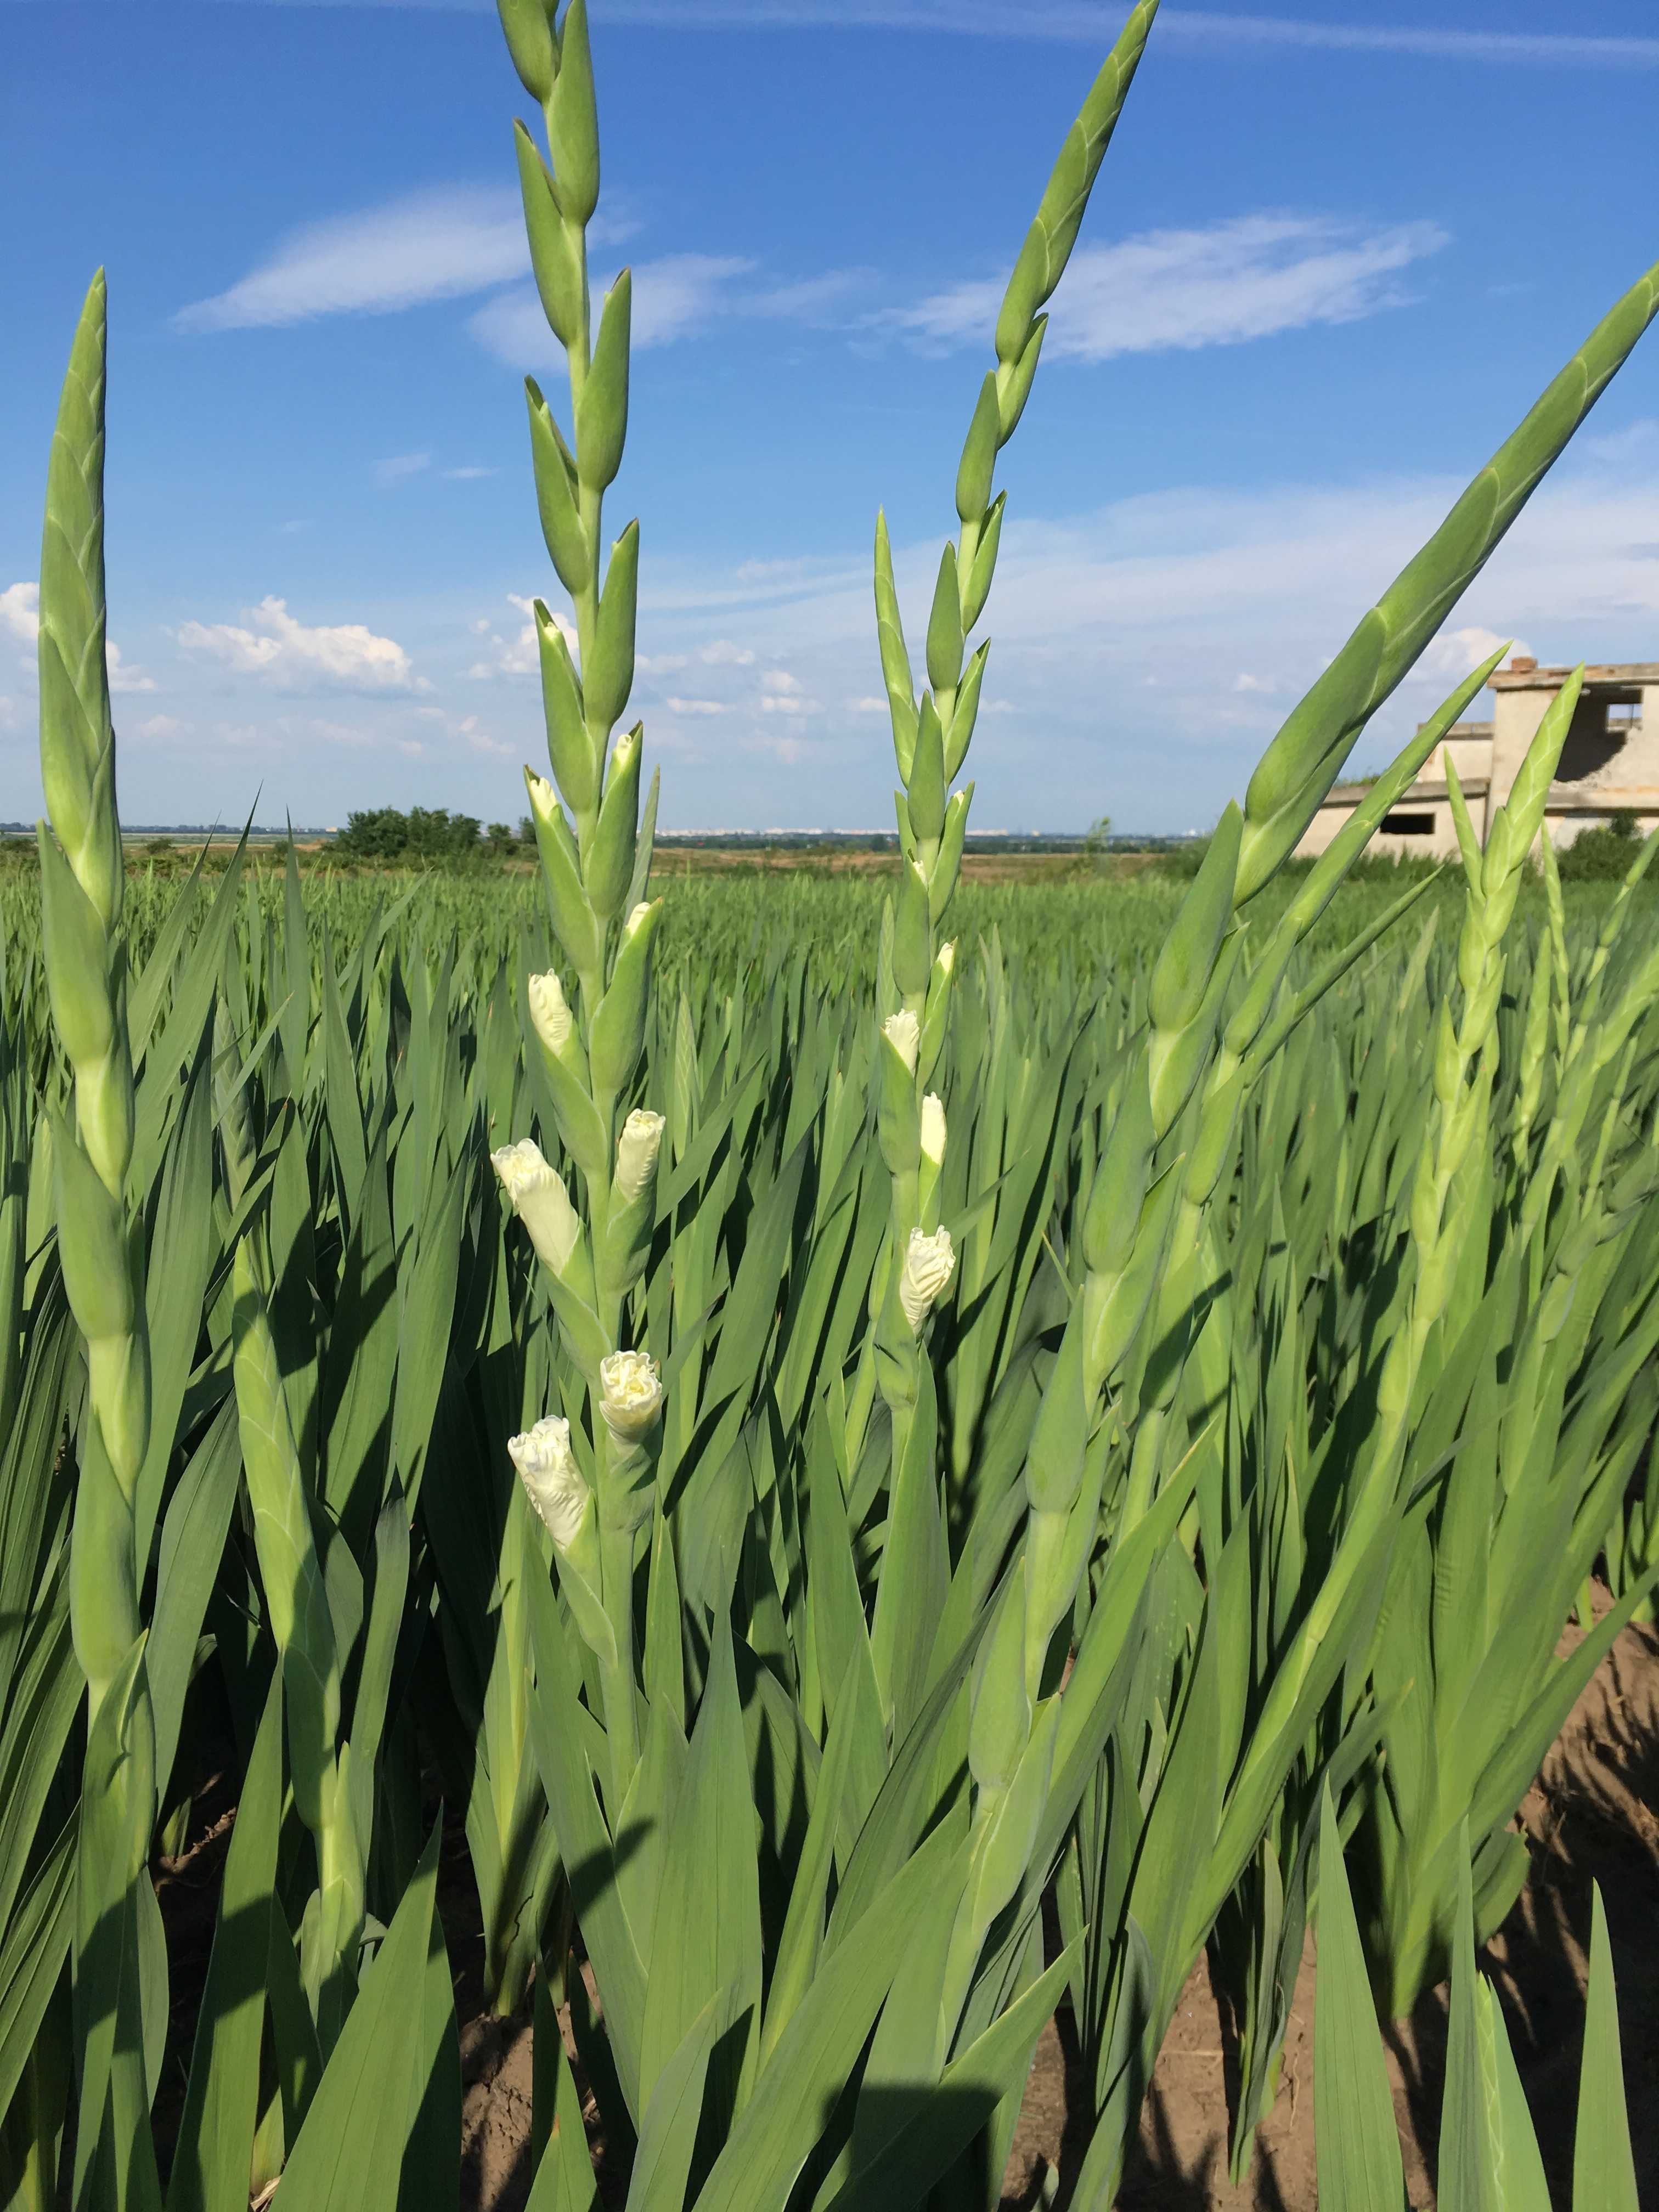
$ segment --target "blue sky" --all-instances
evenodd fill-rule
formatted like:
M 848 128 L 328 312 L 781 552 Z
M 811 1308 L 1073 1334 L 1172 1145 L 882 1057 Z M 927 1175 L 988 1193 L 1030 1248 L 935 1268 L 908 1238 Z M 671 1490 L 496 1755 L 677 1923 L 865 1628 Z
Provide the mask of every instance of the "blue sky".
M 534 519 L 519 377 L 548 364 L 520 246 L 508 125 L 526 106 L 489 4 L 282 4 L 280 0 L 1 0 L 0 122 L 12 212 L 0 253 L 0 818 L 39 811 L 31 636 L 45 452 L 74 313 L 94 265 L 111 276 L 110 592 L 125 817 L 342 821 L 353 805 L 423 803 L 516 820 L 520 763 L 544 757 L 526 603 L 556 592 Z M 1569 19 L 1533 0 L 1358 7 L 1304 0 L 1293 18 L 1165 9 L 1092 203 L 1030 409 L 1000 469 L 1010 514 L 985 630 L 994 641 L 975 755 L 975 827 L 1184 829 L 1207 824 L 1346 630 L 1607 306 L 1659 252 L 1659 40 L 1639 0 L 1595 0 Z M 640 713 L 669 826 L 863 826 L 890 822 L 892 771 L 868 598 L 870 532 L 884 502 L 917 635 L 1002 277 L 1118 13 L 1076 0 L 592 0 L 605 167 L 598 273 L 635 268 L 636 345 L 629 453 L 607 513 L 642 521 Z M 1481 650 L 1510 635 L 1544 658 L 1659 658 L 1659 335 L 1650 338 L 1358 755 L 1380 759 Z

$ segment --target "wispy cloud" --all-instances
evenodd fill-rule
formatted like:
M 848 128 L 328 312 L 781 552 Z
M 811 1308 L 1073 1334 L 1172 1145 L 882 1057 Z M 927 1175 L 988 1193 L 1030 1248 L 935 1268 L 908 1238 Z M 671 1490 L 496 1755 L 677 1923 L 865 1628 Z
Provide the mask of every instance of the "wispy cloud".
M 173 318 L 176 328 L 196 331 L 284 325 L 336 313 L 390 313 L 428 301 L 474 293 L 519 277 L 528 265 L 519 196 L 512 191 L 456 185 L 408 194 L 380 206 L 307 224 L 280 240 L 271 253 L 227 290 L 184 308 Z
M 747 258 L 687 253 L 642 263 L 633 270 L 631 337 L 636 350 L 689 336 L 732 307 L 732 285 L 754 267 Z M 556 349 L 533 287 L 526 286 L 499 295 L 473 313 L 467 325 L 477 340 L 509 365 L 520 368 L 551 359 Z
M 441 472 L 444 480 L 460 482 L 480 480 L 495 477 L 500 472 L 495 467 L 485 465 L 466 465 L 445 469 Z
M 185 622 L 177 629 L 177 641 L 182 652 L 210 659 L 234 674 L 255 677 L 282 690 L 303 690 L 328 686 L 374 692 L 407 691 L 421 688 L 407 651 L 392 639 L 377 635 L 361 623 L 306 626 L 289 613 L 284 599 L 268 596 L 256 608 L 245 611 L 241 624 Z
M 882 28 L 1109 46 L 1121 27 L 1122 9 L 1117 0 L 1030 0 L 1012 9 L 1003 0 L 606 0 L 603 12 L 607 21 L 697 29 Z M 1166 8 L 1160 12 L 1156 35 L 1188 52 L 1247 45 L 1386 54 L 1472 64 L 1603 69 L 1659 68 L 1659 37 L 1325 23 L 1285 16 Z M 491 0 L 274 0 L 274 4 L 356 6 L 468 13 L 491 12 Z
M 1295 328 L 1355 320 L 1400 303 L 1407 295 L 1399 280 L 1402 270 L 1448 244 L 1448 234 L 1427 221 L 1369 229 L 1328 217 L 1267 213 L 1231 218 L 1205 228 L 1152 232 L 1111 245 L 1085 246 L 1076 252 L 1053 305 L 1049 350 L 1056 356 L 1099 362 L 1121 354 L 1234 343 Z M 1000 277 L 966 281 L 879 319 L 927 345 L 945 348 L 981 338 L 994 323 L 1004 286 Z
M 374 464 L 375 480 L 383 488 L 389 489 L 427 470 L 431 463 L 431 453 L 422 452 L 383 459 Z

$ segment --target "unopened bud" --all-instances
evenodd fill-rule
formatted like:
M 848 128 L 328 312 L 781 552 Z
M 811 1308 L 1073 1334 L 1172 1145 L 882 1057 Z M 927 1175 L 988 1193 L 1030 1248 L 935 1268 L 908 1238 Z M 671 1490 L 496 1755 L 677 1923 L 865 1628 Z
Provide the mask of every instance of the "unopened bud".
M 532 1019 L 540 1041 L 554 1056 L 560 1056 L 572 1033 L 574 1021 L 556 971 L 529 976 L 527 988 Z
M 577 1536 L 592 1494 L 577 1466 L 570 1444 L 568 1419 L 558 1417 L 546 1417 L 537 1422 L 528 1432 L 510 1437 L 507 1449 L 531 1502 L 562 1554 Z
M 919 1336 L 927 1316 L 951 1279 L 955 1266 L 955 1255 L 949 1231 L 942 1227 L 929 1234 L 918 1228 L 910 1231 L 899 1287 L 900 1304 L 913 1335 Z
M 923 1156 L 936 1170 L 943 1164 L 947 1137 L 946 1120 L 942 1102 L 936 1093 L 929 1091 L 923 1097 L 921 1110 L 921 1146 Z
M 916 1066 L 920 1041 L 920 1024 L 915 1012 L 906 1009 L 888 1018 L 883 1024 L 883 1032 L 903 1061 L 908 1071 L 914 1073 Z
M 600 1363 L 601 1411 L 607 1425 L 619 1442 L 630 1445 L 637 1442 L 657 1418 L 663 1395 L 658 1363 L 641 1350 L 612 1352 Z
M 618 1140 L 616 1172 L 616 1185 L 623 1200 L 631 1201 L 643 1195 L 654 1175 L 665 1122 L 662 1114 L 641 1109 L 629 1112 Z
M 550 781 L 532 769 L 526 769 L 526 788 L 533 813 L 542 821 L 550 823 L 560 810 L 556 792 Z
M 580 1237 L 580 1225 L 563 1183 L 545 1160 L 533 1139 L 525 1139 L 492 1152 L 492 1164 L 520 1218 L 523 1220 L 539 1257 L 556 1276 L 562 1275 Z
M 653 902 L 641 902 L 631 909 L 623 924 L 623 939 L 632 939 L 636 934 L 652 912 Z

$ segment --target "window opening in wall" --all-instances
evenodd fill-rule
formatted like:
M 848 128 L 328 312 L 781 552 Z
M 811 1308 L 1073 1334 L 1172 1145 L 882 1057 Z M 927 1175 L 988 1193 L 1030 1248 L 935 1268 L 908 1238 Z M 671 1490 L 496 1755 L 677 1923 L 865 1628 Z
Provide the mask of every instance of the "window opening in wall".
M 1432 813 L 1429 811 L 1396 811 L 1385 814 L 1380 825 L 1380 833 L 1408 836 L 1432 836 L 1434 824 Z

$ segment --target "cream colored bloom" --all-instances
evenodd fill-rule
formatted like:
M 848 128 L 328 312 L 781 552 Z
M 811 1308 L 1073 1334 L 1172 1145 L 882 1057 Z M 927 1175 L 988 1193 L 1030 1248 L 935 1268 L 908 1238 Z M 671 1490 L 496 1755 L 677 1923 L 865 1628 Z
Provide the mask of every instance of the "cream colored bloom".
M 623 926 L 623 938 L 631 939 L 652 911 L 652 902 L 641 902 L 633 908 L 626 918 Z
M 602 1360 L 599 1368 L 603 1416 L 616 1437 L 629 1444 L 639 1440 L 657 1417 L 663 1395 L 658 1363 L 642 1351 L 616 1352 Z
M 550 971 L 529 976 L 527 987 L 528 1000 L 532 1022 L 542 1043 L 556 1056 L 562 1052 L 571 1034 L 574 1023 L 557 973 Z
M 942 1102 L 936 1093 L 926 1093 L 921 1104 L 920 1125 L 921 1149 L 925 1158 L 936 1169 L 941 1166 L 945 1156 L 947 1133 L 945 1116 Z
M 909 1073 L 914 1073 L 916 1066 L 920 1043 L 920 1024 L 915 1012 L 905 1009 L 888 1018 L 882 1024 L 884 1034 L 899 1054 Z
M 532 1504 L 562 1553 L 576 1537 L 592 1494 L 581 1474 L 570 1446 L 568 1420 L 559 1417 L 544 1417 L 527 1432 L 508 1439 L 508 1451 Z
M 935 957 L 935 968 L 942 975 L 947 978 L 953 969 L 956 945 L 955 940 L 949 940 L 939 947 Z
M 532 811 L 540 821 L 551 822 L 556 813 L 561 811 L 554 787 L 549 780 L 532 770 L 526 770 L 526 787 Z
M 548 1164 L 533 1139 L 526 1139 L 492 1152 L 492 1164 L 520 1218 L 524 1222 L 538 1255 L 556 1276 L 562 1274 L 580 1236 L 580 1224 L 562 1181 Z
M 919 1335 L 925 1319 L 951 1279 L 955 1266 L 955 1255 L 949 1231 L 942 1227 L 930 1235 L 916 1228 L 910 1232 L 899 1286 L 900 1304 L 914 1335 Z
M 654 1175 L 665 1122 L 662 1114 L 638 1108 L 629 1114 L 618 1140 L 616 1180 L 617 1188 L 626 1200 L 636 1200 L 646 1190 Z

